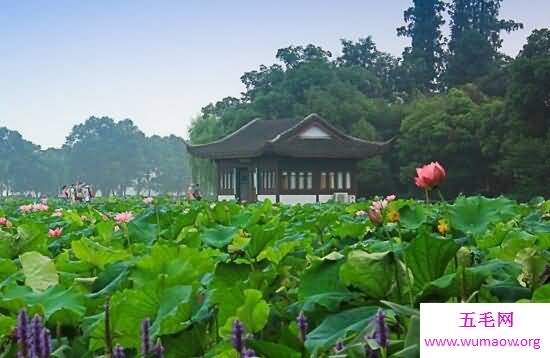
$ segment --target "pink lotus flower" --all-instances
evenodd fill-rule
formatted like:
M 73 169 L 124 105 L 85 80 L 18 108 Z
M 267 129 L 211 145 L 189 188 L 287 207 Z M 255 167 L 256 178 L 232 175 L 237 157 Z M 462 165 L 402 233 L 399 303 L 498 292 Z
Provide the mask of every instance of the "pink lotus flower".
M 379 200 L 373 201 L 373 203 L 371 205 L 371 209 L 377 210 L 379 211 L 387 207 L 388 201 L 384 199 L 385 200 Z
M 128 223 L 134 219 L 134 216 L 132 212 L 124 212 L 116 214 L 115 219 L 115 220 L 117 223 L 118 224 Z
M 48 232 L 48 236 L 52 238 L 57 238 L 61 236 L 63 231 L 63 229 L 59 227 L 54 229 L 49 229 Z
M 383 220 L 382 216 L 380 211 L 372 208 L 368 210 L 368 216 L 371 221 L 373 224 L 378 225 L 382 224 Z
M 20 211 L 24 214 L 26 214 L 32 211 L 32 206 L 33 208 L 32 204 L 28 204 L 30 205 L 21 205 L 19 208 Z
M 396 195 L 389 195 L 384 199 L 388 202 L 394 201 L 396 199 Z
M 435 187 L 439 185 L 443 182 L 446 177 L 446 172 L 444 168 L 437 162 L 432 162 L 424 166 L 416 169 L 417 175 L 415 178 L 415 182 L 418 187 L 430 190 Z
M 143 199 L 143 203 L 144 203 L 148 205 L 148 204 L 152 204 L 154 200 L 154 198 L 152 197 L 147 197 Z
M 9 222 L 8 219 L 4 217 L 0 217 L 0 226 L 7 226 L 8 222 Z

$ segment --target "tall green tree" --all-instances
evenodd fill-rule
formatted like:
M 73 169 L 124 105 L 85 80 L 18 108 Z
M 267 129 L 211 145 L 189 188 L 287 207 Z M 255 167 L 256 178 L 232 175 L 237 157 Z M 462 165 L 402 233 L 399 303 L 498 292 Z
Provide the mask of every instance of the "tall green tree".
M 449 44 L 449 50 L 447 68 L 445 76 L 446 85 L 450 87 L 464 84 L 473 81 L 498 69 L 498 63 L 502 58 L 499 51 L 502 46 L 501 31 L 511 32 L 520 29 L 523 25 L 512 20 L 503 20 L 499 18 L 501 4 L 503 0 L 453 0 L 449 6 L 451 37 Z
M 527 135 L 538 137 L 545 137 L 550 129 L 550 29 L 545 29 L 535 30 L 528 38 L 527 43 L 511 67 L 511 83 L 508 96 L 511 111 L 515 110 L 524 123 Z
M 406 48 L 403 54 L 403 70 L 407 76 L 409 84 L 409 91 L 417 90 L 421 92 L 429 92 L 435 90 L 438 86 L 438 80 L 443 68 L 444 63 L 443 36 L 441 31 L 441 27 L 445 22 L 442 14 L 446 7 L 445 3 L 440 0 L 413 0 L 413 6 L 407 9 L 404 13 L 404 18 L 406 25 L 397 29 L 398 35 L 411 38 L 412 45 Z
M 122 196 L 143 170 L 143 149 L 145 141 L 145 135 L 128 119 L 117 122 L 108 117 L 90 117 L 87 121 L 74 127 L 67 138 L 65 146 L 68 151 L 72 177 L 76 180 L 86 181 L 97 186 L 105 196 L 114 193 Z

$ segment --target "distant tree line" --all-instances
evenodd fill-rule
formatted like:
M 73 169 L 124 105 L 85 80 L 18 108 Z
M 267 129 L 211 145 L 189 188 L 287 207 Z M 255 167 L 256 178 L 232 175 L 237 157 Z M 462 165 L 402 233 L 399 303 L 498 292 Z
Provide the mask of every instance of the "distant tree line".
M 75 126 L 60 149 L 52 148 L 45 150 L 25 139 L 16 131 L 0 126 L 0 195 L 12 193 L 27 193 L 55 195 L 63 185 L 79 181 L 84 181 L 92 185 L 104 195 L 125 195 L 130 187 L 138 194 L 147 195 L 152 192 L 182 194 L 192 178 L 184 140 L 174 135 L 163 137 L 155 135 L 147 137 L 129 118 L 118 122 L 108 117 L 91 117 L 83 123 Z
M 278 50 L 276 56 L 278 63 L 245 73 L 241 79 L 247 90 L 239 98 L 229 97 L 204 107 L 190 129 L 190 140 L 195 143 L 204 143 L 221 137 L 257 117 L 270 119 L 302 117 L 312 112 L 317 112 L 346 132 L 362 138 L 377 140 L 398 137 L 393 149 L 383 157 L 361 161 L 360 189 L 362 196 L 396 192 L 407 196 L 416 192 L 412 180 L 415 168 L 423 163 L 437 160 L 445 165 L 449 173 L 444 192 L 448 195 L 481 193 L 487 195 L 507 194 L 522 199 L 539 195 L 550 196 L 550 76 L 550 29 L 535 30 L 517 57 L 511 58 L 500 51 L 502 44 L 501 33 L 517 30 L 524 25 L 511 20 L 502 20 L 499 15 L 502 0 L 414 0 L 412 6 L 404 12 L 405 25 L 397 30 L 397 35 L 411 38 L 411 46 L 404 49 L 402 57 L 395 57 L 378 49 L 372 37 L 368 36 L 357 41 L 342 40 L 341 55 L 334 59 L 331 53 L 316 45 L 292 46 Z M 211 163 L 193 159 L 194 172 L 204 178 L 214 179 Z M 450 39 L 445 39 L 442 31 L 446 12 L 450 21 Z

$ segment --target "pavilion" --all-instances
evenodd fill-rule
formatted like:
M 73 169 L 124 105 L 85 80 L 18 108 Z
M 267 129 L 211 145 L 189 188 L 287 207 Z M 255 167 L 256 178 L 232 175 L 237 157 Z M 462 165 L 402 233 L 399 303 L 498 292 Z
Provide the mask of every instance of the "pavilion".
M 212 160 L 217 164 L 217 200 L 236 200 L 250 202 L 268 199 L 272 201 L 291 204 L 300 203 L 317 203 L 332 200 L 353 202 L 357 194 L 357 161 L 382 154 L 389 146 L 392 141 L 380 142 L 368 141 L 344 134 L 318 115 L 311 114 L 301 120 L 285 119 L 264 120 L 260 119 L 253 120 L 234 132 L 214 142 L 196 145 L 186 144 L 191 155 Z

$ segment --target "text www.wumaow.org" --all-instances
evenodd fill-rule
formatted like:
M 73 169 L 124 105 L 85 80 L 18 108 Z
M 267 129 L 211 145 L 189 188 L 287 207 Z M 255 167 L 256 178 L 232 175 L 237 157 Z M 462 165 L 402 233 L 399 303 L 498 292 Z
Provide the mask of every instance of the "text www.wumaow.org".
M 425 347 L 481 347 L 479 348 L 492 347 L 496 348 L 499 347 L 523 347 L 527 349 L 540 350 L 542 345 L 542 338 L 424 338 L 423 343 Z

